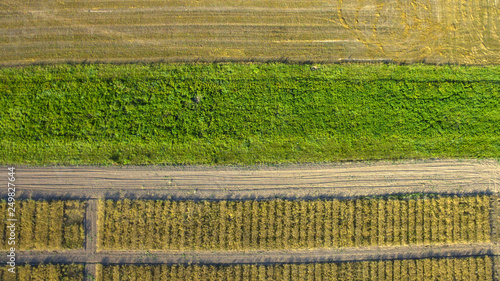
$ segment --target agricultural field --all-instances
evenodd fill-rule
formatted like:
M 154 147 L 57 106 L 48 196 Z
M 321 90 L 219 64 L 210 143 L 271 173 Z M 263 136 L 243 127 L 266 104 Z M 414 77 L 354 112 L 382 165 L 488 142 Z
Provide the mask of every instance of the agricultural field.
M 155 188 L 131 185 L 132 181 L 114 179 L 116 170 L 131 173 L 123 167 L 38 167 L 38 172 L 21 167 L 16 170 L 16 183 L 27 191 L 38 190 L 53 198 L 60 191 L 73 190 L 72 197 L 83 200 L 17 201 L 19 230 L 18 241 L 22 248 L 17 250 L 17 275 L 10 274 L 5 266 L 1 268 L 1 280 L 82 280 L 82 270 L 84 280 L 368 280 L 491 280 L 498 274 L 498 196 L 487 191 L 498 172 L 498 165 L 491 161 L 477 162 L 471 161 L 455 162 L 434 160 L 417 164 L 378 163 L 368 164 L 340 164 L 325 170 L 361 184 L 383 184 L 387 187 L 398 186 L 421 192 L 347 197 L 341 185 L 333 197 L 316 196 L 312 199 L 296 190 L 289 199 L 278 199 L 270 195 L 267 199 L 235 198 L 220 200 L 193 193 L 191 199 L 131 200 L 125 198 L 141 198 L 139 191 L 149 191 Z M 295 172 L 295 177 L 322 178 L 321 169 L 303 165 L 303 169 L 282 170 L 270 167 L 266 170 L 225 170 L 226 185 L 208 187 L 215 192 L 233 184 L 247 181 L 242 175 L 276 177 Z M 439 184 L 441 180 L 455 183 L 442 190 L 457 192 L 456 186 L 467 184 L 481 185 L 485 192 L 451 195 L 423 192 L 425 187 L 408 184 L 417 179 L 426 184 Z M 22 177 L 29 174 L 36 174 L 35 178 L 45 178 L 49 175 L 64 175 L 71 185 L 55 183 L 49 188 L 37 186 L 35 182 L 23 182 Z M 74 231 L 75 247 L 67 247 L 64 227 L 54 224 L 62 214 L 64 224 L 72 222 L 82 231 Z M 108 187 L 103 194 L 94 192 L 100 189 L 93 182 L 95 176 L 112 181 L 117 187 L 129 185 L 130 189 L 116 188 L 115 196 Z M 136 185 L 157 172 L 148 169 L 132 173 Z M 209 178 L 198 170 L 193 170 L 192 176 L 202 183 Z M 45 236 L 47 224 L 62 234 L 62 238 L 53 235 Z M 166 194 L 180 187 L 171 186 L 159 188 Z M 338 178 L 327 181 L 338 185 L 342 180 Z M 196 183 L 187 181 L 183 184 L 201 188 Z M 352 178 L 355 173 L 363 173 L 363 178 Z M 449 173 L 460 173 L 460 177 L 449 177 Z M 427 173 L 431 170 L 443 170 L 439 173 Z M 56 264 L 80 264 L 75 267 Z M 29 197 L 31 193 L 22 193 L 22 198 Z M 0 262 L 5 263 L 7 256 L 3 255 Z M 180 172 L 187 167 L 176 167 Z M 0 210 L 5 212 L 5 201 Z M 440 180 L 426 182 L 427 178 Z M 382 179 L 394 174 L 395 178 Z M 280 189 L 278 182 L 273 188 Z
M 84 276 L 84 266 L 75 264 L 68 265 L 56 264 L 47 264 L 31 265 L 27 264 L 17 266 L 16 270 L 16 274 L 12 274 L 11 272 L 7 272 L 8 267 L 4 266 L 0 267 L 0 280 L 7 281 L 18 281 L 34 280 L 47 281 L 82 281 Z
M 296 61 L 336 62 L 347 59 L 368 60 L 390 60 L 398 62 L 412 62 L 423 61 L 435 63 L 483 64 L 498 64 L 500 60 L 500 4 L 498 0 L 465 1 L 461 0 L 443 1 L 370 0 L 350 1 L 337 0 L 279 1 L 260 0 L 254 1 L 220 0 L 202 1 L 189 0 L 185 1 L 171 0 L 166 1 L 126 0 L 122 1 L 76 0 L 71 2 L 2 0 L 0 16 L 0 65 L 24 65 L 34 63 L 47 63 L 93 61 L 111 62 L 136 61 L 256 60 L 260 61 L 285 59 Z
M 500 66 L 481 67 L 412 65 L 370 65 L 348 64 L 319 66 L 316 70 L 307 65 L 285 64 L 231 64 L 71 65 L 0 69 L 0 107 L 7 109 L 0 114 L 0 164 L 14 163 L 33 165 L 57 165 L 210 164 L 257 164 L 333 162 L 337 161 L 424 158 L 499 158 L 500 154 L 498 131 L 500 120 Z
M 16 166 L 16 192 L 9 200 L 17 199 L 15 256 L 0 255 L 0 280 L 419 280 L 500 280 L 500 202 L 497 191 L 500 184 L 500 0 L 356 0 L 249 0 L 117 0 L 28 1 L 2 0 L 0 8 L 0 165 Z M 0 250 L 7 251 L 10 231 L 0 224 Z M 7 218 L 9 205 L 0 200 L 0 217 Z M 8 272 L 9 260 L 17 263 L 16 274 Z
M 492 262 L 490 256 L 482 257 L 432 259 L 402 260 L 371 261 L 357 262 L 327 263 L 293 264 L 258 265 L 232 265 L 228 266 L 200 265 L 116 265 L 98 267 L 98 276 L 102 276 L 101 281 L 122 280 L 126 279 L 131 280 L 219 280 L 274 280 L 278 281 L 285 280 L 377 280 L 462 280 L 466 281 L 477 280 L 485 281 L 492 280 Z
M 38 201 L 32 200 L 25 200 L 21 201 L 17 201 L 15 206 L 17 216 L 16 243 L 15 248 L 19 250 L 47 250 L 78 249 L 83 248 L 84 234 L 83 220 L 85 213 L 85 203 L 81 201 L 69 200 Z M 11 247 L 7 243 L 7 236 L 10 232 L 7 228 L 7 223 L 0 226 L 0 246 L 3 251 Z M 8 203 L 4 200 L 0 202 L 0 215 L 7 216 Z
M 222 201 L 185 201 L 107 200 L 100 203 L 98 248 L 109 250 L 231 250 L 302 249 L 425 244 L 490 242 L 490 196 L 478 195 L 479 196 L 421 198 L 417 199 L 399 198 L 370 198 L 350 200 L 306 200 Z

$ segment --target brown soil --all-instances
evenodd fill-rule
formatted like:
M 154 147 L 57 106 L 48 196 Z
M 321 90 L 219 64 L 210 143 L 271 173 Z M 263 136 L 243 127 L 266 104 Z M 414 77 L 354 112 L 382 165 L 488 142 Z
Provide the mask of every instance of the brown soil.
M 429 160 L 425 161 L 412 161 L 357 163 L 235 167 L 225 166 L 188 166 L 182 167 L 156 166 L 94 167 L 89 166 L 71 167 L 17 167 L 17 197 L 22 198 L 110 198 L 114 199 L 125 198 L 227 199 L 302 198 L 335 197 L 346 198 L 360 196 L 411 193 L 417 192 L 455 194 L 484 192 L 489 194 L 496 193 L 500 177 L 500 167 L 498 162 L 493 160 Z M 1 195 L 7 190 L 0 190 Z
M 302 263 L 325 262 L 358 261 L 388 259 L 411 259 L 426 258 L 459 257 L 485 255 L 498 255 L 500 248 L 489 243 L 475 244 L 436 245 L 430 246 L 423 245 L 415 246 L 373 247 L 299 250 L 255 251 L 101 251 L 94 255 L 82 250 L 53 252 L 23 252 L 19 254 L 21 262 L 34 263 L 92 263 L 115 264 L 123 263 L 128 264 L 138 263 L 185 264 L 197 263 L 208 264 L 239 264 L 256 263 L 261 264 L 284 263 Z

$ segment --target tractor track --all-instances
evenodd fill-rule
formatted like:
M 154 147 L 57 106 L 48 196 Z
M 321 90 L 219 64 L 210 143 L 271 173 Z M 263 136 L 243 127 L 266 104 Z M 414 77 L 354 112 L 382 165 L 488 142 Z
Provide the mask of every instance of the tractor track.
M 263 264 L 336 262 L 405 259 L 460 257 L 491 255 L 496 257 L 500 252 L 500 247 L 489 243 L 479 243 L 475 244 L 427 245 L 395 246 L 373 247 L 352 247 L 329 249 L 291 250 L 266 250 L 244 251 L 99 251 L 94 253 L 84 250 L 71 250 L 50 252 L 46 251 L 19 252 L 19 262 L 24 263 L 62 263 L 67 264 L 71 263 L 110 264 L 216 264 L 220 265 L 227 264 Z M 7 259 L 3 255 L 0 259 L 3 263 Z
M 329 197 L 348 198 L 363 196 L 413 193 L 417 192 L 426 193 L 460 194 L 481 193 L 494 194 L 499 183 L 499 164 L 493 160 L 428 160 L 426 161 L 411 161 L 360 163 L 292 165 L 282 166 L 263 166 L 241 167 L 213 166 L 150 166 L 98 167 L 87 166 L 73 167 L 58 166 L 54 167 L 18 167 L 16 183 L 18 198 L 31 198 L 96 199 L 100 198 L 119 199 L 123 198 L 150 199 L 231 199 L 262 199 L 279 197 L 288 199 Z M 6 190 L 0 190 L 0 195 L 5 196 Z

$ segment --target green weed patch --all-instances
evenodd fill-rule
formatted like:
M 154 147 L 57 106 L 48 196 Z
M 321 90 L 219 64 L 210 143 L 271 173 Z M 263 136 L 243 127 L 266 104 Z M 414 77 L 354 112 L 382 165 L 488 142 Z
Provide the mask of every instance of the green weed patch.
M 56 164 L 233 164 L 311 162 L 354 160 L 447 157 L 499 158 L 500 151 L 500 67 L 474 67 L 410 65 L 320 65 L 316 71 L 307 65 L 273 64 L 154 64 L 150 65 L 63 65 L 0 69 L 0 106 L 0 162 L 37 165 Z

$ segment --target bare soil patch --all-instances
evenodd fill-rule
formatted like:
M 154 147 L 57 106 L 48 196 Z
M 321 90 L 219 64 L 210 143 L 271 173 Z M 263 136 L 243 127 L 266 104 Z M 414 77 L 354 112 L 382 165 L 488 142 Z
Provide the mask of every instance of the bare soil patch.
M 336 262 L 354 261 L 402 259 L 434 258 L 491 255 L 497 255 L 499 250 L 497 246 L 486 243 L 479 244 L 460 244 L 450 245 L 416 246 L 376 247 L 350 248 L 270 251 L 101 251 L 93 255 L 83 251 L 37 252 L 20 252 L 20 263 L 81 263 L 126 264 L 191 264 L 195 263 L 208 264 L 260 264 L 293 263 Z M 2 257 L 2 262 L 6 257 Z
M 481 193 L 493 194 L 497 191 L 500 167 L 496 160 L 427 160 L 423 161 L 410 161 L 358 163 L 234 167 L 228 166 L 154 166 L 94 167 L 90 166 L 70 167 L 18 167 L 17 174 L 18 198 L 104 198 L 119 199 L 124 198 L 163 199 L 167 198 L 182 199 L 252 199 L 283 198 L 287 199 L 328 197 L 347 198 L 362 196 L 415 193 L 431 193 L 454 194 Z

